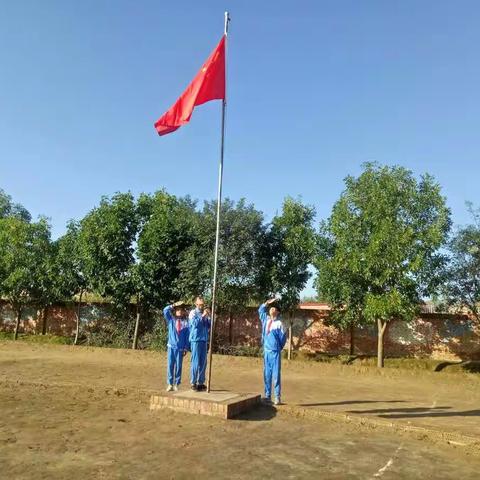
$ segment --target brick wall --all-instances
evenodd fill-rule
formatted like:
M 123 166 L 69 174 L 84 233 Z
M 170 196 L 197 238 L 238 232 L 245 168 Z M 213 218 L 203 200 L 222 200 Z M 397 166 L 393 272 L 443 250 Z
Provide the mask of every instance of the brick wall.
M 388 356 L 423 356 L 439 359 L 480 359 L 480 328 L 465 315 L 456 315 L 425 313 L 411 323 L 393 321 L 388 325 L 385 337 L 385 351 Z M 294 349 L 333 354 L 345 354 L 350 352 L 350 331 L 343 332 L 325 324 L 324 320 L 328 317 L 328 308 L 317 308 L 311 307 L 298 309 L 294 315 L 292 328 Z M 220 314 L 216 328 L 216 340 L 218 344 L 259 346 L 261 333 L 256 308 L 246 308 L 230 316 Z M 46 312 L 47 333 L 69 336 L 74 332 L 76 319 L 76 304 L 63 304 L 49 307 Z M 355 353 L 363 355 L 374 355 L 376 351 L 376 332 L 374 327 L 355 328 L 354 333 Z M 82 322 L 101 322 L 110 317 L 109 304 L 89 303 L 81 305 Z M 29 308 L 23 312 L 20 332 L 41 334 L 42 320 L 35 309 Z M 7 303 L 0 301 L 0 330 L 13 331 L 14 325 L 14 315 Z

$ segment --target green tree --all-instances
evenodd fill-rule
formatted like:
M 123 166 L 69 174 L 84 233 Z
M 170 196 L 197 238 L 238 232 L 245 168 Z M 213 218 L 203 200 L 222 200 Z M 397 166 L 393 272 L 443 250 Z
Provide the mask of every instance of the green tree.
M 350 330 L 350 355 L 354 354 L 355 347 L 354 338 L 354 330 L 356 326 L 364 324 L 364 318 L 362 314 L 366 295 L 369 287 L 363 280 L 362 275 L 349 271 L 349 265 L 345 263 L 336 246 L 335 238 L 330 230 L 328 222 L 321 222 L 318 238 L 318 249 L 314 264 L 319 273 L 314 281 L 319 296 L 330 304 L 331 309 L 327 323 L 333 325 L 342 330 Z
M 63 280 L 59 273 L 57 266 L 57 258 L 58 246 L 57 242 L 52 242 L 50 236 L 50 231 L 48 231 L 48 237 L 43 245 L 41 255 L 37 260 L 36 267 L 36 271 L 32 272 L 32 276 L 35 280 L 34 291 L 34 302 L 37 307 L 37 320 L 42 319 L 42 335 L 46 334 L 47 324 L 47 308 L 62 299 L 61 285 Z
M 18 337 L 21 314 L 27 304 L 40 302 L 47 266 L 46 259 L 51 249 L 50 228 L 45 218 L 35 223 L 29 223 L 15 217 L 0 218 L 0 294 L 8 299 L 15 314 L 15 323 L 14 340 Z
M 288 358 L 291 359 L 293 313 L 300 301 L 300 295 L 311 275 L 310 266 L 313 262 L 316 244 L 316 236 L 313 224 L 315 217 L 315 210 L 312 206 L 304 205 L 300 200 L 287 197 L 284 201 L 281 215 L 274 216 L 269 233 L 269 241 L 266 245 L 264 254 L 268 260 L 268 267 L 266 271 L 268 277 L 265 279 L 270 288 L 272 293 L 281 297 L 281 305 L 289 324 Z M 298 333 L 299 340 L 311 324 L 306 324 Z
M 83 296 L 88 287 L 85 271 L 85 265 L 86 261 L 83 255 L 88 251 L 86 247 L 81 245 L 81 241 L 86 239 L 86 236 L 80 236 L 80 223 L 75 221 L 70 221 L 67 225 L 67 232 L 57 241 L 56 268 L 58 275 L 57 289 L 59 297 L 70 299 L 76 297 L 78 298 L 76 317 L 76 327 L 75 332 L 74 345 L 77 345 L 79 340 L 81 320 L 81 305 Z
M 182 261 L 187 250 L 192 244 L 194 240 L 195 210 L 195 203 L 189 198 L 177 198 L 162 190 L 152 196 L 142 195 L 137 202 L 137 216 L 139 220 L 139 231 L 136 255 L 136 261 L 131 270 L 133 286 L 136 295 L 137 309 L 133 346 L 136 347 L 141 317 L 142 313 L 154 308 L 160 309 L 172 300 L 181 298 L 189 294 L 186 283 L 180 281 Z
M 221 211 L 220 238 L 218 264 L 216 305 L 217 312 L 225 312 L 229 318 L 229 336 L 232 341 L 232 324 L 234 312 L 254 301 L 264 298 L 268 292 L 263 278 L 266 262 L 266 258 L 263 251 L 265 242 L 268 240 L 262 212 L 256 210 L 252 204 L 247 204 L 244 198 L 236 202 L 227 198 L 222 202 Z M 204 202 L 204 208 L 195 220 L 195 241 L 182 263 L 182 278 L 190 280 L 189 292 L 194 293 L 192 286 L 199 289 L 195 293 L 211 294 L 213 275 L 217 201 Z
M 316 236 L 313 224 L 315 217 L 315 208 L 305 205 L 299 200 L 287 197 L 284 201 L 281 215 L 274 216 L 269 234 L 270 238 L 270 268 L 269 272 L 272 292 L 281 296 L 282 308 L 291 313 L 298 305 L 301 292 L 305 287 L 311 275 L 309 267 L 313 262 L 316 245 Z
M 31 216 L 27 209 L 20 204 L 13 202 L 11 196 L 7 195 L 1 188 L 0 190 L 0 218 L 12 217 L 29 222 L 31 221 Z
M 118 193 L 109 198 L 103 196 L 99 205 L 86 215 L 81 221 L 78 236 L 79 257 L 82 261 L 82 274 L 89 289 L 103 297 L 111 300 L 117 322 L 128 321 L 129 308 L 134 290 L 132 275 L 135 262 L 135 243 L 138 232 L 138 220 L 136 204 L 132 193 Z
M 384 366 L 383 339 L 386 327 L 392 319 L 411 320 L 416 314 L 419 302 L 423 297 L 433 294 L 438 287 L 441 277 L 440 273 L 447 258 L 437 250 L 445 244 L 450 226 L 450 212 L 440 191 L 440 187 L 430 175 L 423 175 L 418 182 L 411 172 L 401 167 L 379 166 L 368 162 L 358 179 L 350 176 L 345 179 L 346 188 L 334 206 L 331 216 L 325 224 L 320 241 L 324 243 L 316 262 L 319 271 L 317 283 L 319 294 L 331 301 L 341 322 L 361 319 L 365 322 L 377 325 L 378 335 L 377 363 L 380 368 Z M 345 313 L 340 312 L 345 307 Z
M 447 272 L 443 293 L 449 305 L 459 309 L 467 308 L 472 314 L 478 323 L 480 320 L 480 312 L 479 308 L 480 298 L 480 210 L 474 210 L 471 204 L 469 204 L 470 213 L 472 214 L 473 222 L 472 224 L 459 228 L 449 243 L 450 262 Z

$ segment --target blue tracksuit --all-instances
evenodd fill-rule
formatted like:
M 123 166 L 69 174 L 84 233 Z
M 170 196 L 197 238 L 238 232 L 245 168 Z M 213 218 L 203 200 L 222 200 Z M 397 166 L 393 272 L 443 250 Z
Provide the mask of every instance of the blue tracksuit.
M 191 385 L 203 385 L 205 382 L 205 376 L 207 361 L 207 346 L 208 344 L 211 321 L 209 317 L 202 318 L 202 311 L 195 309 L 189 313 L 189 327 L 190 331 L 189 335 L 189 339 L 191 350 Z
M 274 383 L 275 397 L 280 399 L 281 393 L 281 352 L 285 345 L 287 338 L 282 322 L 279 317 L 274 320 L 269 317 L 267 311 L 267 306 L 263 304 L 258 308 L 259 315 L 262 325 L 262 341 L 264 352 L 264 380 L 265 398 L 271 398 L 271 392 L 272 376 Z
M 184 318 L 177 319 L 173 314 L 173 306 L 170 305 L 164 308 L 163 313 L 168 328 L 167 359 L 167 383 L 170 385 L 180 385 L 181 380 L 183 357 L 184 352 L 189 349 L 189 344 L 188 340 L 189 334 L 188 320 Z

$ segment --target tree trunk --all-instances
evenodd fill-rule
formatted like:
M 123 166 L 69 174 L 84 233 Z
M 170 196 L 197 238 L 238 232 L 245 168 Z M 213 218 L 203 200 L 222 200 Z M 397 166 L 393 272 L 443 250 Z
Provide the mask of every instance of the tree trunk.
M 47 311 L 48 307 L 46 305 L 42 310 L 42 335 L 46 335 L 47 327 Z
M 229 318 L 228 316 L 229 322 L 229 331 L 228 335 L 229 337 L 229 345 L 232 345 L 233 343 L 233 318 L 231 309 L 229 309 Z
M 19 307 L 16 311 L 16 321 L 14 333 L 14 340 L 17 340 L 18 336 L 19 329 L 21 317 L 22 309 L 20 308 Z
M 133 340 L 132 349 L 137 349 L 138 339 L 138 334 L 140 319 L 140 298 L 137 294 L 136 316 L 136 319 L 134 332 L 134 336 Z
M 355 345 L 355 338 L 354 333 L 355 327 L 353 322 L 351 322 L 350 325 L 350 353 L 349 351 L 350 356 L 352 356 L 354 355 Z
M 383 322 L 381 321 L 383 320 L 379 319 L 377 321 L 378 334 L 377 357 L 377 367 L 379 368 L 383 368 L 384 366 L 384 335 L 386 327 L 388 322 L 387 321 Z
M 81 316 L 81 305 L 83 293 L 83 289 L 80 290 L 79 300 L 77 305 L 76 320 L 76 328 L 75 332 L 74 345 L 78 345 Z

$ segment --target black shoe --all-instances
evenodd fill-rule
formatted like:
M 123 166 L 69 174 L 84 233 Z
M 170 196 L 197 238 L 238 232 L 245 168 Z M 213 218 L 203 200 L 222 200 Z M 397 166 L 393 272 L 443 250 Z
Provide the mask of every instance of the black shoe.
M 206 391 L 207 389 L 206 385 L 202 384 L 201 384 L 197 386 L 197 390 L 200 391 Z
M 191 384 L 191 390 L 194 391 L 198 391 L 198 388 L 196 384 Z

